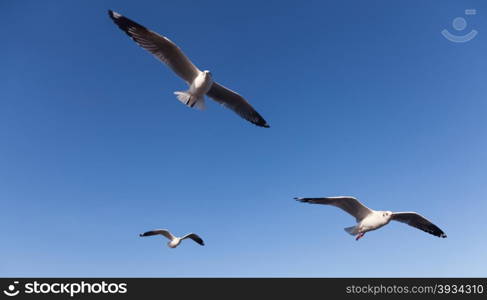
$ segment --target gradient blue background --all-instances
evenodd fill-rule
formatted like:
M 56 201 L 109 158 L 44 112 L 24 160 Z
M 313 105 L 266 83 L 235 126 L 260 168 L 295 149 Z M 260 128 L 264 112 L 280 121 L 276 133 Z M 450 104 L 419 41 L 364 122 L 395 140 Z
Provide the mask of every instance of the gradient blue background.
M 485 1 L 353 1 L 282 1 L 77 1 L 1 1 L 0 92 L 0 276 L 353 276 L 486 276 L 487 144 L 486 137 L 487 83 L 487 6 Z M 191 110 L 178 102 L 172 92 L 186 88 L 183 82 L 120 31 L 107 16 L 107 8 L 119 12 L 175 41 L 200 68 L 211 70 L 215 79 L 244 95 L 271 125 L 271 129 L 258 128 L 210 100 L 206 112 Z M 374 209 L 417 211 L 431 219 L 449 235 L 444 240 L 395 222 L 357 242 L 342 229 L 354 224 L 354 219 L 336 208 L 296 203 L 293 196 L 328 196 L 352 194 Z M 138 238 L 139 233 L 155 228 L 167 228 L 179 235 L 193 231 L 205 238 L 206 247 L 187 241 L 177 249 L 168 249 L 163 238 Z M 476 28 L 480 34 L 469 43 L 457 44 L 446 40 L 439 32 L 445 28 L 455 33 L 451 23 L 454 17 L 463 16 L 466 8 L 477 8 L 477 16 L 467 16 L 468 26 L 461 34 Z

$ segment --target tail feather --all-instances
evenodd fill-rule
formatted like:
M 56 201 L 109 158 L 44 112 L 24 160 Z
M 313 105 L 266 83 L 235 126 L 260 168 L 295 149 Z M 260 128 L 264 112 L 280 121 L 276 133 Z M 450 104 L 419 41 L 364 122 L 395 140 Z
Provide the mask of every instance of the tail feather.
M 357 227 L 356 226 L 352 226 L 350 227 L 344 228 L 345 231 L 351 235 L 357 235 L 358 233 Z
M 177 96 L 178 100 L 184 104 L 192 108 L 195 107 L 201 110 L 205 108 L 204 97 L 198 98 L 187 92 L 183 91 L 177 91 L 173 93 Z

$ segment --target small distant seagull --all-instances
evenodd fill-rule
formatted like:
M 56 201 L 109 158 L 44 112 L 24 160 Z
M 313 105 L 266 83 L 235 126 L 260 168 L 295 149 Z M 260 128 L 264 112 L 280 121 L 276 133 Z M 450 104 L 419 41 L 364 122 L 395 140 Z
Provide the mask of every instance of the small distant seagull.
M 168 65 L 176 74 L 186 81 L 189 86 L 189 90 L 185 91 L 178 91 L 174 92 L 179 101 L 190 107 L 195 107 L 201 109 L 205 108 L 204 98 L 205 94 L 221 104 L 233 110 L 243 118 L 256 125 L 267 128 L 270 127 L 262 117 L 242 96 L 218 83 L 213 81 L 211 72 L 206 70 L 201 72 L 189 59 L 182 51 L 179 47 L 167 38 L 154 32 L 116 12 L 109 10 L 109 15 L 116 25 L 134 40 L 138 44 L 143 48 L 151 53 L 157 58 Z
M 157 235 L 162 235 L 170 240 L 167 245 L 171 248 L 175 248 L 180 244 L 182 240 L 189 238 L 201 245 L 204 246 L 204 241 L 197 234 L 191 233 L 186 235 L 182 237 L 176 237 L 171 234 L 168 230 L 164 229 L 159 229 L 155 230 L 149 231 L 139 235 L 141 237 Z
M 386 225 L 392 220 L 398 221 L 419 229 L 436 236 L 443 238 L 447 237 L 443 231 L 424 217 L 415 212 L 398 212 L 394 213 L 390 211 L 377 211 L 370 209 L 353 197 L 342 196 L 340 197 L 310 198 L 294 198 L 295 200 L 308 203 L 330 205 L 338 207 L 356 218 L 357 225 L 355 226 L 345 228 L 345 231 L 352 235 L 356 235 L 356 240 L 358 240 L 364 236 L 366 232 L 378 229 Z

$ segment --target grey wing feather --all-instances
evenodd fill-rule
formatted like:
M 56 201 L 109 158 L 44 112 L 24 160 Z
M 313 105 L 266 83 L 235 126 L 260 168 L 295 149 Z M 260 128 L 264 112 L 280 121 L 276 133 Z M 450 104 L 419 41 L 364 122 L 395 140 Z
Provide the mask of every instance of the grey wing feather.
M 442 230 L 424 217 L 417 213 L 413 212 L 398 212 L 392 214 L 392 220 L 398 221 L 409 225 L 436 236 L 442 238 L 446 238 L 447 236 Z
M 167 38 L 156 33 L 133 21 L 113 11 L 109 10 L 109 16 L 121 30 L 122 30 L 138 44 L 146 50 L 150 52 L 166 64 L 178 75 L 190 84 L 198 74 L 200 71 L 189 59 L 182 51 L 179 47 Z
M 207 93 L 207 95 L 213 99 L 226 107 L 231 109 L 243 118 L 252 123 L 258 126 L 269 128 L 270 127 L 260 114 L 240 95 L 237 93 L 215 82 Z
M 307 203 L 318 204 L 331 205 L 339 208 L 343 210 L 356 218 L 357 222 L 358 222 L 364 218 L 373 211 L 367 207 L 357 200 L 356 198 L 347 196 L 342 196 L 340 197 L 334 197 L 312 198 L 293 198 L 298 201 Z
M 164 229 L 158 229 L 156 230 L 148 231 L 142 234 L 140 234 L 141 237 L 157 235 L 162 235 L 169 239 L 169 240 L 173 240 L 175 238 L 168 230 Z
M 189 238 L 196 242 L 197 243 L 203 246 L 204 246 L 204 242 L 201 237 L 200 238 L 197 234 L 193 233 L 189 233 L 191 234 L 188 234 L 181 239 L 184 239 Z

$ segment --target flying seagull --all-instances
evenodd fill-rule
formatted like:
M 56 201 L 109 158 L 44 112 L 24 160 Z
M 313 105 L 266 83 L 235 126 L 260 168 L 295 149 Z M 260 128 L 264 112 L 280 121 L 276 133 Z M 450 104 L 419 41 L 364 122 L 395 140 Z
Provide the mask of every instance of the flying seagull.
M 167 243 L 170 248 L 175 248 L 180 244 L 182 240 L 189 238 L 191 239 L 202 246 L 204 246 L 204 241 L 197 234 L 193 233 L 188 234 L 182 237 L 176 237 L 169 232 L 168 230 L 164 229 L 158 229 L 150 231 L 149 231 L 139 235 L 141 237 L 151 236 L 156 235 L 162 235 L 168 239 L 169 239 L 169 242 Z
M 182 51 L 177 45 L 167 38 L 154 32 L 116 12 L 109 10 L 109 15 L 116 25 L 135 41 L 139 45 L 146 50 L 153 54 L 156 58 L 165 63 L 180 77 L 189 85 L 188 91 L 178 91 L 174 92 L 178 100 L 190 107 L 195 107 L 201 109 L 205 108 L 204 98 L 205 94 L 220 104 L 233 110 L 243 118 L 256 125 L 267 128 L 270 127 L 260 114 L 239 94 L 214 81 L 211 72 L 207 70 L 203 71 L 199 70 Z
M 419 229 L 431 234 L 445 239 L 447 236 L 441 229 L 422 216 L 415 212 L 404 212 L 378 211 L 370 209 L 357 200 L 356 198 L 347 196 L 341 196 L 339 197 L 311 198 L 294 198 L 295 200 L 306 203 L 330 205 L 338 207 L 356 218 L 357 225 L 355 226 L 345 228 L 345 231 L 352 235 L 356 235 L 356 240 L 358 240 L 364 236 L 366 232 L 378 229 L 386 225 L 392 220 L 398 221 Z

